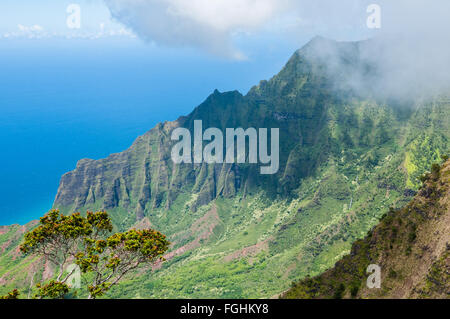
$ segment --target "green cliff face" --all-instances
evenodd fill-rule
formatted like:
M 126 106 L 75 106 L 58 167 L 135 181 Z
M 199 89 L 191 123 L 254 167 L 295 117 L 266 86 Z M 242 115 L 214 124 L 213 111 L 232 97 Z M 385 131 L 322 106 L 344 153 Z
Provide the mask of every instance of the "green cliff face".
M 244 96 L 238 92 L 215 92 L 190 114 L 175 121 L 160 124 L 136 140 L 128 150 L 97 161 L 87 159 L 79 161 L 75 170 L 62 176 L 54 206 L 65 212 L 105 209 L 110 213 L 117 228 L 121 230 L 133 227 L 152 227 L 168 235 L 173 245 L 165 263 L 131 276 L 109 295 L 116 297 L 270 297 L 287 289 L 292 281 L 325 271 L 350 249 L 352 242 L 365 236 L 390 206 L 400 206 L 413 196 L 419 185 L 418 178 L 429 165 L 449 149 L 450 100 L 440 96 L 403 105 L 398 102 L 378 99 L 370 89 L 371 69 L 359 56 L 361 43 L 340 43 L 320 38 L 316 38 L 294 54 L 280 73 L 268 81 L 262 81 Z M 280 169 L 276 175 L 260 175 L 259 165 L 241 164 L 173 164 L 170 155 L 173 143 L 170 139 L 173 128 L 184 127 L 193 130 L 194 120 L 203 120 L 203 128 L 280 128 Z M 32 261 L 19 258 L 10 262 L 10 255 L 6 253 L 0 257 L 0 264 L 7 264 L 8 269 L 0 274 L 0 280 L 10 283 L 20 277 L 23 282 L 29 282 L 31 275 L 18 275 L 15 270 Z M 367 85 L 357 91 L 349 84 L 356 73 L 361 75 L 361 69 L 367 70 Z M 333 53 L 333 64 L 326 54 L 318 54 L 324 48 Z

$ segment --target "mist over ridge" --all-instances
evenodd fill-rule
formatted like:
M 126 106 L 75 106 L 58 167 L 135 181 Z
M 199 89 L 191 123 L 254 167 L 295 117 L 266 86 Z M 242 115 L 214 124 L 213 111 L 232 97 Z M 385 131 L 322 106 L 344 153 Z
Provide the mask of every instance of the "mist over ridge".
M 380 36 L 366 40 L 353 42 L 340 42 L 320 37 L 315 37 L 303 48 L 297 51 L 296 54 L 305 57 L 314 63 L 324 66 L 326 75 L 336 91 L 352 91 L 352 94 L 362 97 L 372 97 L 378 100 L 391 100 L 404 104 L 413 103 L 414 100 L 424 100 L 441 95 L 448 95 L 450 91 L 450 75 L 447 71 L 450 67 L 450 55 L 447 51 L 436 49 L 431 43 L 429 47 L 421 47 L 405 38 Z
M 439 0 L 429 2 L 421 0 L 408 0 L 390 1 L 386 0 L 370 1 L 343 0 L 338 2 L 330 0 L 309 1 L 303 0 L 264 0 L 216 1 L 196 0 L 188 3 L 180 0 L 145 1 L 137 0 L 104 0 L 111 13 L 112 18 L 134 31 L 143 40 L 160 46 L 197 48 L 214 56 L 236 60 L 247 59 L 247 54 L 235 42 L 236 37 L 251 39 L 259 34 L 270 34 L 284 37 L 290 41 L 316 35 L 340 41 L 363 41 L 354 48 L 353 61 L 342 60 L 340 45 L 332 45 L 324 41 L 316 41 L 315 51 L 310 53 L 318 58 L 326 60 L 332 74 L 344 83 L 337 83 L 338 87 L 348 87 L 363 94 L 368 91 L 376 97 L 401 100 L 406 103 L 417 98 L 448 93 L 450 86 L 450 43 L 449 39 L 450 23 L 448 16 L 450 5 L 449 1 Z M 366 10 L 373 2 L 381 8 L 381 24 L 379 29 L 369 30 L 366 25 L 366 20 L 369 14 Z M 341 75 L 342 72 L 350 72 L 344 81 Z

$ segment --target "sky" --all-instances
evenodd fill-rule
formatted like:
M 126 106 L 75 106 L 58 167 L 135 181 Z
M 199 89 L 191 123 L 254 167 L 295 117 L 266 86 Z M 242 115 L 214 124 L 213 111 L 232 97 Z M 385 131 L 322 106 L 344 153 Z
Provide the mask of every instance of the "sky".
M 315 35 L 319 35 L 337 40 L 360 40 L 384 33 L 418 34 L 432 30 L 439 33 L 447 33 L 450 25 L 448 14 L 450 4 L 444 0 L 435 0 L 431 2 L 423 0 L 339 0 L 191 0 L 20 0 L 1 0 L 0 5 L 0 39 L 23 37 L 31 39 L 42 38 L 83 38 L 96 39 L 113 36 L 125 38 L 137 38 L 147 43 L 164 47 L 180 48 L 185 47 L 197 49 L 218 57 L 235 60 L 246 60 L 251 57 L 252 51 L 240 45 L 244 43 L 260 43 L 255 47 L 259 49 L 262 43 L 269 44 L 274 37 L 288 43 L 294 43 L 300 46 Z M 371 29 L 367 23 L 374 5 L 379 8 L 379 26 Z M 80 25 L 74 28 L 73 21 L 74 16 L 79 17 Z
M 240 43 L 252 43 L 259 49 L 261 43 L 269 44 L 274 37 L 299 46 L 317 34 L 345 40 L 355 40 L 371 36 L 374 32 L 366 27 L 368 1 L 360 0 L 327 1 L 320 0 L 312 2 L 301 0 L 142 0 L 20 0 L 1 0 L 0 5 L 0 39 L 19 38 L 37 39 L 50 38 L 84 38 L 95 39 L 111 37 L 137 38 L 151 45 L 176 48 L 186 47 L 197 49 L 222 58 L 237 60 L 246 60 L 251 58 L 252 52 L 251 48 L 241 47 Z M 80 17 L 80 26 L 73 29 L 73 14 Z
M 41 0 L 37 1 L 29 0 L 16 1 L 12 0 L 2 0 L 0 3 L 0 34 L 3 38 L 12 37 L 22 37 L 31 39 L 42 38 L 63 38 L 91 37 L 94 39 L 102 36 L 105 37 L 112 34 L 122 34 L 128 36 L 133 36 L 126 32 L 124 27 L 120 24 L 111 20 L 109 11 L 102 1 L 98 0 L 66 1 L 67 0 Z M 67 21 L 73 11 L 69 9 L 71 4 L 76 4 L 80 9 L 80 17 L 81 23 L 80 28 L 69 28 Z

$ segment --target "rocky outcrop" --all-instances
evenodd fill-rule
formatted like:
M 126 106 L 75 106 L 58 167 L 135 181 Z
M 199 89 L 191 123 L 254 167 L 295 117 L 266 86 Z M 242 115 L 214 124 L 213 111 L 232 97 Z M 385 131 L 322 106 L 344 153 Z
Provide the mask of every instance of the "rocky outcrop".
M 173 165 L 170 156 L 171 147 L 173 143 L 170 139 L 170 129 L 181 125 L 183 120 L 159 125 L 144 135 L 138 138 L 128 150 L 97 161 L 85 159 L 79 161 L 75 170 L 64 175 L 61 179 L 54 205 L 66 212 L 71 212 L 88 209 L 102 209 L 109 210 L 120 207 L 135 213 L 137 220 L 143 219 L 147 211 L 157 208 L 168 208 L 176 199 L 181 192 L 194 193 L 199 193 L 197 201 L 191 206 L 194 211 L 198 207 L 209 203 L 218 196 L 231 197 L 238 192 L 242 183 L 238 165 L 224 164 L 211 165 L 205 164 L 198 165 L 182 164 L 178 166 Z

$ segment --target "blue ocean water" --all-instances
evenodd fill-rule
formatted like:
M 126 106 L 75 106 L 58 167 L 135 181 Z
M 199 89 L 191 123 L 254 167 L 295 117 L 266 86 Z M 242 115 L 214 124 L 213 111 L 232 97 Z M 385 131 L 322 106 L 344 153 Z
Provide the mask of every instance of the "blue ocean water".
M 226 61 L 187 50 L 161 49 L 133 40 L 100 41 L 68 40 L 0 40 L 0 225 L 28 222 L 41 216 L 50 209 L 62 174 L 75 168 L 76 162 L 82 158 L 99 159 L 128 148 L 136 137 L 151 129 L 158 122 L 175 119 L 179 116 L 187 114 L 217 88 L 222 91 L 239 89 L 244 94 L 261 79 L 267 79 L 279 71 L 294 49 L 276 47 L 272 52 L 265 52 L 246 61 Z

